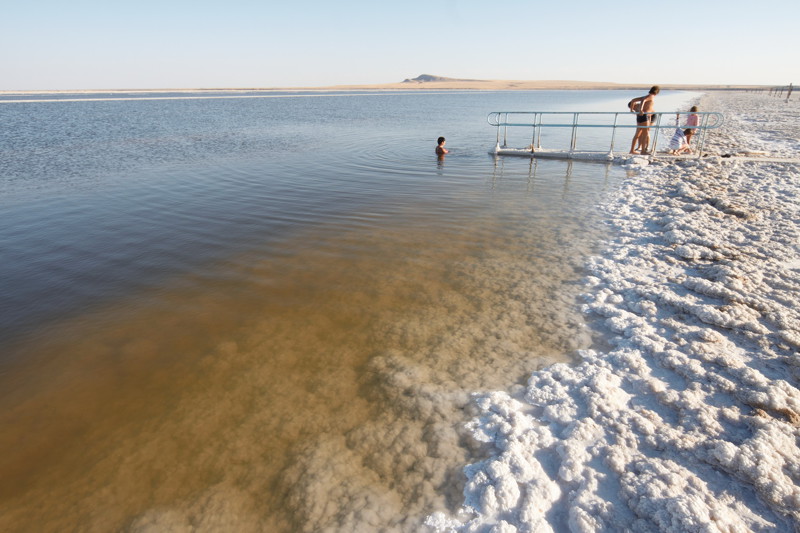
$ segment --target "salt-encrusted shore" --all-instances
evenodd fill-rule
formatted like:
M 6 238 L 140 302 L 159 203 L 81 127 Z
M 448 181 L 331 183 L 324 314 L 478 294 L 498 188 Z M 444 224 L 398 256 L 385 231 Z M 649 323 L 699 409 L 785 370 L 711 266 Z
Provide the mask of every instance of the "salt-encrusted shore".
M 427 523 L 437 531 L 705 532 L 800 531 L 800 264 L 800 165 L 735 161 L 714 158 L 648 166 L 625 183 L 605 209 L 615 237 L 588 265 L 585 311 L 589 322 L 612 333 L 609 348 L 582 352 L 582 362 L 575 366 L 561 364 L 533 373 L 527 387 L 475 396 L 482 414 L 471 423 L 473 438 L 486 444 L 486 460 L 467 466 L 464 508 L 459 516 L 433 515 Z M 703 96 L 700 110 L 725 112 L 726 125 L 708 136 L 708 150 L 728 154 L 744 149 L 764 150 L 775 156 L 796 157 L 800 149 L 800 105 L 763 94 L 721 93 Z

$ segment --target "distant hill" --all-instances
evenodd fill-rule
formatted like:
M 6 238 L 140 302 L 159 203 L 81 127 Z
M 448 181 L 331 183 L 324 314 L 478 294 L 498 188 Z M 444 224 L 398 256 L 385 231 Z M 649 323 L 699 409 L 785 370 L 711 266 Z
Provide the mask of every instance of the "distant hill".
M 474 82 L 483 81 L 485 80 L 466 79 L 450 78 L 426 74 L 422 74 L 417 77 L 412 79 L 406 79 L 401 83 L 415 83 L 438 82 Z

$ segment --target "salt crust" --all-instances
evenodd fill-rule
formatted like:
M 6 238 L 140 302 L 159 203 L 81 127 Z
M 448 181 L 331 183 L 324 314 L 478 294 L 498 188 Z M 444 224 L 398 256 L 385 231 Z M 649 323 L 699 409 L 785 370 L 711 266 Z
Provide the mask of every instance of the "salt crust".
M 474 439 L 486 447 L 486 459 L 466 467 L 465 505 L 457 518 L 438 512 L 426 520 L 432 530 L 474 532 L 556 531 L 707 532 L 800 531 L 800 249 L 800 167 L 790 164 L 729 162 L 717 157 L 666 165 L 651 165 L 626 182 L 606 208 L 616 236 L 601 255 L 589 260 L 584 312 L 614 334 L 610 351 L 584 350 L 578 366 L 560 364 L 533 373 L 524 392 L 492 392 L 473 396 L 481 413 L 468 425 Z M 800 109 L 796 100 L 788 103 L 764 93 L 705 94 L 699 108 L 726 112 L 726 125 L 708 138 L 708 146 L 719 153 L 748 149 L 768 150 L 772 155 L 794 157 L 800 149 Z

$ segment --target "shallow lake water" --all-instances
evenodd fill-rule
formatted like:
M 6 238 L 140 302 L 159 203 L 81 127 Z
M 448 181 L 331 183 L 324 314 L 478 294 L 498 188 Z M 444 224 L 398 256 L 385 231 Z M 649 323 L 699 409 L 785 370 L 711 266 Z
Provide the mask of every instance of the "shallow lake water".
M 3 96 L 0 100 L 34 100 L 0 104 L 0 197 L 4 205 L 0 226 L 0 529 L 5 531 L 122 530 L 352 531 L 417 530 L 426 513 L 460 506 L 464 464 L 480 453 L 463 432 L 472 393 L 524 382 L 530 370 L 570 358 L 593 341 L 578 309 L 584 260 L 606 233 L 595 205 L 625 177 L 624 169 L 603 164 L 490 157 L 496 133 L 484 120 L 489 111 L 531 109 L 617 111 L 635 94 L 622 91 L 533 92 L 335 93 L 227 93 L 136 95 Z M 664 94 L 660 106 L 672 110 L 687 101 L 687 93 Z M 433 153 L 437 136 L 446 135 L 451 153 L 439 160 Z

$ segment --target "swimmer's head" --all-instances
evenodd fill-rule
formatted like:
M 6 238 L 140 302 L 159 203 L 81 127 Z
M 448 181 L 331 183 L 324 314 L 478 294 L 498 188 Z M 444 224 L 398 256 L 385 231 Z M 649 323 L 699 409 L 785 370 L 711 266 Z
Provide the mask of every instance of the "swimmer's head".
M 441 145 L 445 142 L 445 138 L 443 137 L 439 137 L 437 140 L 437 144 L 440 145 Z
M 659 94 L 660 90 L 660 87 L 658 86 L 654 86 L 650 89 L 649 94 L 655 95 Z

